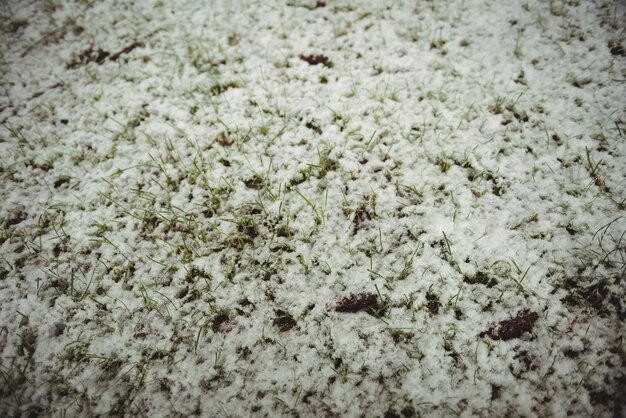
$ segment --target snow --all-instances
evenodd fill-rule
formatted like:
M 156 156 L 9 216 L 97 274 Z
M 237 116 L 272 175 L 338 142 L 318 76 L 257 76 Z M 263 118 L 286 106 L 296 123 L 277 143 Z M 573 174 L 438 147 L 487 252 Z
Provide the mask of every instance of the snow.
M 0 190 L 0 415 L 298 416 L 619 416 L 625 414 L 624 319 L 625 101 L 624 4 L 607 0 L 499 2 L 477 0 L 432 2 L 344 0 L 321 2 L 200 1 L 1 1 Z M 538 315 L 528 331 L 505 340 L 486 332 L 527 310 Z M 336 303 L 357 294 L 375 295 L 376 304 L 357 312 L 338 312 Z

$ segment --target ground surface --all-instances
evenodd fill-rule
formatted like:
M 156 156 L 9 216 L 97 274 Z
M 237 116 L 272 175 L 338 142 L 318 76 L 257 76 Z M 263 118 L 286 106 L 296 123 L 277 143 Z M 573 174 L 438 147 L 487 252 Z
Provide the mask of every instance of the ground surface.
M 626 396 L 625 309 L 626 188 L 624 3 L 607 1 L 270 1 L 206 2 L 194 1 L 6 1 L 1 1 L 0 199 L 0 415 L 92 416 L 97 415 L 202 416 L 623 416 Z

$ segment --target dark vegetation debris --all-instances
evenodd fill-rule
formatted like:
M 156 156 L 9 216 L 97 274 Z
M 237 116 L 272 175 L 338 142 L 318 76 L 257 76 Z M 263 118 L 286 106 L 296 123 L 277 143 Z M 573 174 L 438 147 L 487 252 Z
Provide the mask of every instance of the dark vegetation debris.
M 321 64 L 325 66 L 326 67 L 331 68 L 333 65 L 331 61 L 330 61 L 328 57 L 322 54 L 315 54 L 307 55 L 301 54 L 300 53 L 299 58 L 304 61 L 311 65 L 317 65 Z
M 22 222 L 27 219 L 27 213 L 23 210 L 26 209 L 22 207 L 18 207 L 16 211 L 12 213 L 13 214 L 7 218 L 9 219 L 6 219 L 6 226 L 11 226 L 16 225 Z
M 95 48 L 91 45 L 74 57 L 74 58 L 67 66 L 68 69 L 74 69 L 80 66 L 93 62 L 97 63 L 99 65 L 103 64 L 107 60 L 115 62 L 123 55 L 128 53 L 137 48 L 143 46 L 143 43 L 136 41 L 117 52 L 112 54 L 108 51 L 104 50 L 101 48 Z
M 515 338 L 519 338 L 526 332 L 530 332 L 532 329 L 539 316 L 536 312 L 533 312 L 528 309 L 521 310 L 523 311 L 518 312 L 516 316 L 510 319 L 502 321 L 498 326 L 493 325 L 487 330 L 479 334 L 480 337 L 487 336 L 493 339 L 500 340 L 509 340 Z
M 70 177 L 66 176 L 62 176 L 55 180 L 54 184 L 54 188 L 58 188 L 66 184 L 69 184 L 70 180 L 71 180 Z
M 316 121 L 313 120 L 308 122 L 305 125 L 305 127 L 312 130 L 319 135 L 323 134 L 322 133 L 322 130 L 316 122 Z
M 73 69 L 91 62 L 94 62 L 100 65 L 110 56 L 110 52 L 104 50 L 100 48 L 95 48 L 91 45 L 84 50 L 73 59 L 67 66 L 68 69 Z
M 426 306 L 429 312 L 434 315 L 438 314 L 439 310 L 441 306 L 438 295 L 434 293 L 429 291 L 428 293 L 427 291 L 426 297 L 427 301 Z
M 293 316 L 286 311 L 278 308 L 275 312 L 276 316 L 273 320 L 273 324 L 278 327 L 281 332 L 287 331 L 293 328 L 297 323 Z
M 220 95 L 229 89 L 234 88 L 239 88 L 240 84 L 236 81 L 227 81 L 229 82 L 217 83 L 215 84 L 210 87 L 209 92 L 212 96 Z
M 619 40 L 615 39 L 608 41 L 608 47 L 612 55 L 626 57 L 626 51 L 624 47 Z
M 266 183 L 264 178 L 257 174 L 254 174 L 251 178 L 245 179 L 243 181 L 247 188 L 255 189 L 256 190 L 260 190 L 264 188 Z
M 471 284 L 481 284 L 486 286 L 489 288 L 494 287 L 498 282 L 497 280 L 486 273 L 481 271 L 479 271 L 472 276 L 464 276 L 464 282 Z
M 356 234 L 358 230 L 362 229 L 365 226 L 366 222 L 376 218 L 376 212 L 375 208 L 376 206 L 375 195 L 367 198 L 365 202 L 361 203 L 354 211 L 353 226 L 353 233 Z
M 573 307 L 583 307 L 595 309 L 601 314 L 605 314 L 606 306 L 604 302 L 610 293 L 608 283 L 603 280 L 598 281 L 594 283 L 589 278 L 581 277 L 569 277 L 563 283 L 563 287 L 569 291 L 567 295 L 561 300 L 566 304 Z M 619 314 L 621 308 L 621 304 L 612 303 L 616 308 Z
M 140 42 L 133 42 L 133 43 L 114 54 L 109 57 L 110 62 L 111 61 L 115 61 L 122 55 L 130 52 L 135 49 L 139 47 L 142 47 L 144 45 Z
M 363 292 L 363 293 L 352 294 L 340 300 L 336 303 L 334 307 L 335 311 L 340 312 L 349 312 L 353 313 L 371 308 L 375 309 L 379 306 L 377 298 L 375 294 L 371 293 L 367 293 Z
M 229 315 L 224 313 L 215 316 L 212 323 L 212 328 L 213 332 L 221 332 L 225 331 L 225 325 L 229 320 Z

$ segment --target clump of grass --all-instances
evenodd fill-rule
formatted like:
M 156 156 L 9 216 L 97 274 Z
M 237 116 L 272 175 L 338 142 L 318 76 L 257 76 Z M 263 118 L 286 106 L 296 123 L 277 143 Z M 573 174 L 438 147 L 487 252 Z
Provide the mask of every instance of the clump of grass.
M 450 161 L 449 159 L 443 156 L 437 158 L 436 162 L 439 167 L 444 174 L 448 172 L 451 166 Z
M 215 96 L 219 95 L 225 92 L 229 89 L 234 88 L 238 88 L 240 87 L 240 83 L 234 80 L 229 81 L 221 83 L 216 83 L 212 85 L 209 89 L 209 91 L 210 95 Z
M 330 157 L 331 150 L 324 150 L 320 151 L 318 148 L 318 164 L 308 164 L 311 169 L 314 169 L 315 177 L 320 179 L 325 177 L 329 173 L 327 172 L 336 171 L 339 167 L 339 163 L 334 159 Z

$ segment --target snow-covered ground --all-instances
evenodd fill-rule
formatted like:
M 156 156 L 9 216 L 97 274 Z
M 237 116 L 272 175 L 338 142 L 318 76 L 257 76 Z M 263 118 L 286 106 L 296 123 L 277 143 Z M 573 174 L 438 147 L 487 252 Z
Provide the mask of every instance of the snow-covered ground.
M 342 1 L 0 0 L 1 23 L 0 166 L 0 415 L 5 416 L 343 416 L 583 416 L 612 417 L 626 414 L 625 294 L 626 220 L 626 61 L 625 2 L 603 0 L 529 1 Z

